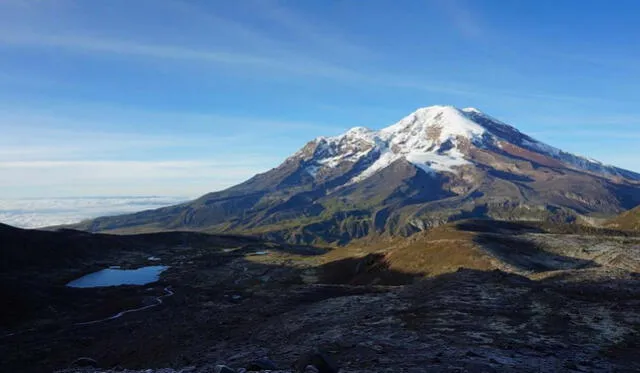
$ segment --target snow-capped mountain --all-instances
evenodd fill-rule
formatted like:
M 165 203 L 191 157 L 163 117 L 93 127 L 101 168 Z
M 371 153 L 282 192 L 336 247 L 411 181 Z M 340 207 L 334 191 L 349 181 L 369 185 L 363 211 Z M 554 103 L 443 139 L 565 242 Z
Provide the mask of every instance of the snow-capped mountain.
M 295 159 L 309 153 L 309 147 L 314 148 L 312 156 L 304 158 L 307 163 L 305 170 L 315 178 L 324 170 L 334 168 L 344 162 L 356 162 L 368 157 L 376 158 L 371 164 L 352 179 L 351 183 L 360 181 L 372 175 L 396 161 L 403 159 L 428 173 L 449 172 L 455 173 L 457 167 L 471 164 L 470 147 L 508 151 L 503 148 L 502 144 L 515 145 L 524 149 L 559 161 L 566 162 L 566 166 L 579 170 L 597 173 L 607 177 L 629 178 L 633 180 L 640 180 L 640 175 L 611 166 L 604 165 L 600 162 L 568 153 L 540 142 L 520 132 L 515 128 L 491 117 L 474 108 L 457 109 L 451 106 L 433 106 L 419 109 L 397 123 L 378 131 L 360 127 L 353 128 L 340 136 L 317 138 L 291 158 Z
M 275 168 L 227 190 L 211 193 L 189 203 L 128 215 L 95 219 L 76 227 L 93 231 L 138 231 L 183 229 L 260 234 L 271 238 L 297 242 L 344 242 L 368 235 L 405 235 L 449 221 L 473 217 L 513 220 L 517 219 L 571 221 L 592 215 L 599 216 L 613 215 L 640 203 L 640 174 L 606 165 L 594 160 L 568 153 L 533 139 L 515 128 L 473 108 L 460 109 L 449 106 L 432 106 L 419 109 L 396 123 L 377 131 L 361 127 L 354 128 L 339 136 L 316 138 Z

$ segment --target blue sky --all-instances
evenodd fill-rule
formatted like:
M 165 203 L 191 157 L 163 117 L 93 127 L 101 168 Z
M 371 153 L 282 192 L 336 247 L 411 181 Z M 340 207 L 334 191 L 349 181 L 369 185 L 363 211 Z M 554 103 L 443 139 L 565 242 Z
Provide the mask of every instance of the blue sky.
M 551 145 L 640 172 L 640 25 L 637 21 L 640 5 L 637 1 L 529 1 L 441 0 L 424 1 L 354 0 L 261 1 L 119 0 L 70 1 L 2 0 L 0 6 L 0 193 L 5 197 L 75 196 L 87 195 L 197 195 L 229 186 L 275 166 L 313 137 L 338 134 L 353 126 L 380 128 L 392 124 L 419 107 L 441 104 L 478 108 Z

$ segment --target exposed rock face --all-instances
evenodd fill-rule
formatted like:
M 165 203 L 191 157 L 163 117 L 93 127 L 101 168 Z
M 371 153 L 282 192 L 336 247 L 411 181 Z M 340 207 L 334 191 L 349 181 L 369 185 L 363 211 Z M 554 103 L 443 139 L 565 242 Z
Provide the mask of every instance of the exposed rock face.
M 475 109 L 461 109 L 445 106 L 435 106 L 420 109 L 391 126 L 378 131 L 357 127 L 337 137 L 320 137 L 310 142 L 277 167 L 227 190 L 208 194 L 190 203 L 123 216 L 100 218 L 76 226 L 91 231 L 118 231 L 125 232 L 182 229 L 262 234 L 270 238 L 297 243 L 325 242 L 342 244 L 371 234 L 406 235 L 450 221 L 473 217 L 513 220 L 573 221 L 591 215 L 615 215 L 640 203 L 640 175 L 565 152 L 535 140 L 514 128 Z

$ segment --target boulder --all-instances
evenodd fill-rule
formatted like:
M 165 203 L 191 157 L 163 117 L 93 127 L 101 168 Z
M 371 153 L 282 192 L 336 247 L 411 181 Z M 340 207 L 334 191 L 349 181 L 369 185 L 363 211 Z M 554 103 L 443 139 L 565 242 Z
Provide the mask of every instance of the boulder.
M 316 369 L 317 373 L 338 373 L 339 369 L 338 365 L 335 362 L 329 355 L 320 351 L 313 351 L 315 352 L 308 353 L 300 357 L 293 367 L 299 372 L 309 372 L 313 371 L 308 368 L 310 366 Z
M 214 373 L 235 373 L 237 372 L 233 369 L 225 365 L 216 365 L 214 369 Z
M 273 370 L 277 370 L 278 369 L 275 364 L 271 360 L 267 358 L 263 358 L 255 361 L 251 363 L 246 367 L 247 371 L 251 372 L 252 371 Z

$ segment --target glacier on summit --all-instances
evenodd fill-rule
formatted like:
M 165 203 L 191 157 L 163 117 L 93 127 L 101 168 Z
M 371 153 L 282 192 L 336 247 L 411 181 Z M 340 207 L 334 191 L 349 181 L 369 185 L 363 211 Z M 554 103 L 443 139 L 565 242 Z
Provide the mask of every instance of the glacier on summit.
M 372 157 L 372 162 L 346 184 L 362 181 L 398 160 L 404 159 L 427 173 L 449 172 L 454 173 L 461 167 L 472 163 L 469 153 L 472 146 L 479 148 L 501 148 L 503 143 L 508 143 L 522 148 L 566 163 L 579 170 L 600 173 L 613 177 L 622 177 L 640 180 L 640 175 L 624 171 L 612 166 L 608 166 L 594 160 L 564 152 L 534 139 L 520 132 L 514 127 L 495 119 L 475 108 L 458 109 L 452 106 L 432 106 L 419 109 L 392 125 L 377 131 L 362 127 L 356 127 L 339 136 L 329 137 L 319 137 L 312 141 L 315 146 L 313 156 L 306 159 L 305 171 L 315 179 L 323 169 L 337 167 L 344 162 L 356 163 L 366 157 Z M 298 152 L 290 158 L 300 157 L 302 153 Z

